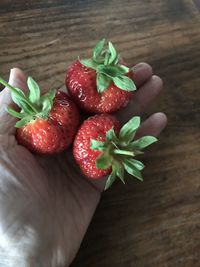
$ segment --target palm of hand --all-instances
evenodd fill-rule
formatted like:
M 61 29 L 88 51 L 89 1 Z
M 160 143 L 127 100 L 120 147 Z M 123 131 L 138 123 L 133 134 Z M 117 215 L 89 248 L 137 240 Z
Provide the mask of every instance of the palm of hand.
M 100 197 L 100 192 L 89 182 L 81 176 L 71 159 L 69 152 L 52 157 L 47 157 L 35 156 L 23 147 L 18 145 L 15 140 L 10 140 L 8 145 L 8 140 L 3 140 L 2 144 L 7 144 L 0 149 L 1 157 L 1 164 L 6 174 L 6 182 L 7 186 L 1 207 L 2 216 L 4 219 L 1 223 L 5 231 L 4 236 L 11 238 L 10 242 L 14 245 L 18 244 L 17 251 L 10 250 L 10 246 L 3 253 L 10 256 L 14 265 L 10 266 L 16 266 L 16 262 L 22 262 L 21 256 L 29 262 L 33 259 L 34 264 L 41 264 L 41 266 L 51 266 L 52 262 L 55 266 L 59 266 L 63 264 L 70 264 L 77 251 Z M 29 243 L 25 245 L 29 255 L 21 255 L 28 237 Z M 1 257 L 0 264 L 4 264 L 1 261 L 5 257 Z M 4 243 L 0 245 L 3 251 Z M 26 262 L 22 266 L 29 266 Z M 13 227 L 8 226 L 11 222 Z M 9 165 L 9 169 L 4 167 Z M 16 258 L 13 258 L 13 253 Z
M 3 266 L 5 257 L 10 267 L 19 266 L 51 266 L 55 267 L 60 266 L 68 266 L 73 259 L 76 253 L 96 207 L 100 198 L 100 193 L 103 186 L 103 182 L 99 185 L 90 182 L 80 174 L 79 170 L 75 166 L 70 152 L 51 157 L 35 156 L 23 147 L 18 145 L 13 134 L 5 134 L 0 132 L 1 136 L 0 159 L 0 173 L 4 173 L 4 177 L 0 181 L 2 185 L 0 196 L 2 200 L 0 206 L 0 213 L 1 217 L 0 226 L 2 237 L 0 243 L 0 247 L 2 251 L 0 254 L 0 265 Z M 141 128 L 139 135 L 148 134 L 158 135 L 167 122 L 164 115 L 158 124 L 154 118 L 149 118 Z M 15 69 L 15 75 L 12 76 L 14 85 L 23 88 L 25 79 L 20 71 Z M 5 133 L 6 127 L 13 127 L 13 123 L 11 118 L 9 122 L 5 119 L 8 115 L 1 111 L 0 115 L 6 125 L 0 125 Z M 132 107 L 128 107 L 127 113 L 121 114 L 122 120 L 125 116 L 127 121 L 132 114 Z M 151 75 L 150 68 L 148 76 L 146 71 L 146 77 L 141 78 L 141 73 L 138 79 L 150 81 Z M 1 94 L 0 99 L 6 106 L 10 100 L 6 102 L 5 94 Z M 161 84 L 157 85 L 157 92 L 160 90 Z M 150 125 L 151 131 L 147 132 Z M 138 109 L 142 106 L 138 103 Z

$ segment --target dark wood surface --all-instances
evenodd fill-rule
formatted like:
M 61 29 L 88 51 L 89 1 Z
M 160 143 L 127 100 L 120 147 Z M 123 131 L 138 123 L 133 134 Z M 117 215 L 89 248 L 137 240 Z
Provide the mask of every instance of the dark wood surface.
M 145 156 L 144 160 L 147 166 L 144 172 L 145 180 L 143 184 L 131 179 L 125 187 L 117 183 L 113 188 L 104 194 L 77 257 L 72 265 L 74 267 L 182 267 L 200 267 L 200 261 L 200 117 L 199 113 L 200 97 L 200 0 L 113 0 L 109 1 L 91 0 L 38 0 L 32 1 L 26 0 L 0 0 L 0 72 L 6 79 L 10 68 L 18 66 L 37 79 L 42 86 L 60 87 L 64 82 L 64 73 L 69 63 L 79 55 L 89 55 L 89 51 L 100 38 L 105 37 L 112 40 L 131 66 L 139 61 L 146 61 L 152 64 L 155 73 L 161 76 L 164 81 L 164 90 L 160 97 L 148 112 L 163 111 L 168 115 L 169 121 L 167 128 L 160 138 L 160 142 L 151 149 Z

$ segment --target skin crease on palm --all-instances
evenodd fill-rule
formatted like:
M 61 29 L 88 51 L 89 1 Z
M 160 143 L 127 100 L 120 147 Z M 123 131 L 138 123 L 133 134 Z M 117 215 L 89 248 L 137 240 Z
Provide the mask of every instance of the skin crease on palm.
M 91 181 L 83 177 L 74 163 L 70 152 L 65 152 L 56 156 L 41 156 L 32 154 L 25 148 L 17 144 L 15 137 L 15 119 L 10 116 L 4 109 L 8 106 L 13 105 L 10 95 L 10 91 L 6 87 L 0 94 L 0 206 L 0 266 L 3 267 L 48 267 L 65 267 L 69 266 L 76 254 L 96 208 L 100 199 L 106 178 L 98 181 Z M 162 87 L 162 80 L 157 76 L 153 75 L 151 67 L 145 63 L 141 63 L 133 67 L 135 74 L 135 80 L 138 90 L 132 102 L 122 111 L 118 112 L 117 116 L 123 124 L 134 115 L 142 114 L 144 107 L 149 106 L 159 93 Z M 165 127 L 167 122 L 166 116 L 162 113 L 156 113 L 149 117 L 141 126 L 136 136 L 151 135 L 158 136 Z M 11 69 L 9 82 L 14 86 L 22 89 L 26 92 L 26 76 L 20 69 Z

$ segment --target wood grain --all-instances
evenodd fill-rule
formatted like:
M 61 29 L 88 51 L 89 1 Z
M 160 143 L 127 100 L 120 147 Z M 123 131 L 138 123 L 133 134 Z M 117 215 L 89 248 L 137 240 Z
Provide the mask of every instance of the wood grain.
M 140 61 L 146 61 L 152 64 L 155 73 L 161 76 L 164 81 L 164 91 L 159 99 L 144 115 L 158 111 L 165 111 L 169 118 L 169 123 L 167 128 L 160 138 L 160 142 L 146 154 L 144 160 L 147 166 L 144 173 L 145 181 L 141 183 L 130 179 L 125 187 L 118 184 L 104 194 L 77 257 L 72 265 L 74 267 L 152 267 L 200 267 L 200 141 L 200 41 L 200 0 L 126 0 L 94 1 L 84 0 L 72 1 L 60 0 L 56 1 L 50 0 L 27 1 L 23 0 L 0 0 L 0 74 L 7 78 L 11 67 L 18 66 L 36 78 L 46 88 L 60 87 L 64 82 L 64 73 L 69 63 L 79 55 L 84 56 L 89 55 L 90 50 L 100 38 L 105 37 L 112 40 L 131 66 Z

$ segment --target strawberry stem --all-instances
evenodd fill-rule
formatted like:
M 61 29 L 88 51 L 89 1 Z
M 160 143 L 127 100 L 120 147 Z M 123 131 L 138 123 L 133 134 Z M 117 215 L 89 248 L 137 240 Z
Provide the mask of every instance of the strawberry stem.
M 34 111 L 37 115 L 38 111 L 30 101 L 28 101 L 28 99 L 20 94 L 16 89 L 17 88 L 15 88 L 8 83 L 3 79 L 0 77 L 0 83 L 6 87 L 7 88 L 11 90 L 11 92 L 12 92 L 26 103 L 28 104 L 33 111 Z
M 114 154 L 125 155 L 130 156 L 134 156 L 134 152 L 123 150 L 118 149 L 114 149 L 113 152 Z

